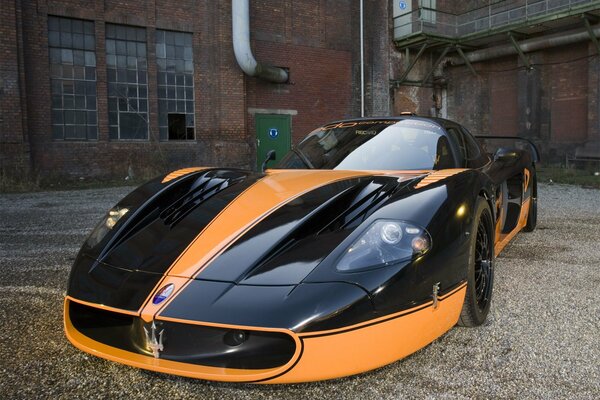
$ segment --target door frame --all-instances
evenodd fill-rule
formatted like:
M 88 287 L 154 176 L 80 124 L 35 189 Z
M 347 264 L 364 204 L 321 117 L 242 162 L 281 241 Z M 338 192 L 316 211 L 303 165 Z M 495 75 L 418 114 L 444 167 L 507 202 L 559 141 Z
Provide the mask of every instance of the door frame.
M 290 149 L 292 142 L 292 113 L 283 113 L 279 112 L 273 113 L 268 110 L 264 110 L 264 112 L 258 112 L 254 113 L 254 128 L 255 132 L 256 148 L 255 157 L 257 169 L 260 169 L 261 165 L 264 160 L 259 160 L 259 149 L 260 145 L 259 130 L 259 125 L 258 120 L 262 117 L 272 117 L 287 120 L 287 128 L 288 132 L 287 141 L 287 148 Z M 277 158 L 279 159 L 285 154 L 277 154 Z

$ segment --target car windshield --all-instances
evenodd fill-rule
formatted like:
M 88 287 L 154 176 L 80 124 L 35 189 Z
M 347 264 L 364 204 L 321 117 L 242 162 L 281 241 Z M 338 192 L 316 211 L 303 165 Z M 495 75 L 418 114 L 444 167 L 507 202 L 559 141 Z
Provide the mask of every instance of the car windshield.
M 284 169 L 303 169 L 308 168 L 346 170 L 424 170 L 450 168 L 454 166 L 447 139 L 438 125 L 422 120 L 407 119 L 398 121 L 377 120 L 344 122 L 327 125 L 313 131 L 296 147 L 285 156 L 276 167 Z

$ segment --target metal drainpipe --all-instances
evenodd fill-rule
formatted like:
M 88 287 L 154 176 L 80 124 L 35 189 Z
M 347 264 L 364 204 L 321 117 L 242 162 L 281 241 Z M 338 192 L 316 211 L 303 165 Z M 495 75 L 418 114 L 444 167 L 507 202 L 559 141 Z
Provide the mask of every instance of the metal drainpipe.
M 591 39 L 586 28 L 572 30 L 562 33 L 553 34 L 531 39 L 524 40 L 518 43 L 523 52 L 529 52 L 547 48 L 561 46 L 575 43 Z M 517 54 L 517 51 L 512 44 L 508 44 L 480 50 L 473 51 L 465 54 L 468 60 L 472 63 L 478 62 L 509 55 Z M 455 56 L 451 58 L 452 65 L 461 65 L 465 63 L 463 59 Z M 600 36 L 600 25 L 592 28 L 593 32 L 596 37 Z
M 365 93 L 364 70 L 364 31 L 363 16 L 364 12 L 363 5 L 363 0 L 360 0 L 360 85 L 361 95 L 360 93 L 361 99 L 361 117 L 365 117 Z
M 284 69 L 257 62 L 252 52 L 250 45 L 250 28 L 249 5 L 249 0 L 232 0 L 232 38 L 234 51 L 237 63 L 240 67 L 247 75 L 259 78 L 274 83 L 285 83 L 288 79 L 288 74 Z

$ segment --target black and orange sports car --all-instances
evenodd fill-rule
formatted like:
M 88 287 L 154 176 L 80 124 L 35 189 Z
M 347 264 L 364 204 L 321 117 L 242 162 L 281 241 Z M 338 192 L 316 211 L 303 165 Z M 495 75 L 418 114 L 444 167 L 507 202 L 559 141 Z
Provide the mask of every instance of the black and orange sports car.
M 277 167 L 260 172 L 223 168 L 193 168 L 176 171 L 151 181 L 132 192 L 111 209 L 86 240 L 72 268 L 63 312 L 67 338 L 82 351 L 136 367 L 209 380 L 272 383 L 309 381 L 341 377 L 377 368 L 417 351 L 456 325 L 475 326 L 484 323 L 491 305 L 495 257 L 519 231 L 536 228 L 536 148 L 529 144 L 513 149 L 502 147 L 490 155 L 463 126 L 441 119 L 405 116 L 381 119 L 360 119 L 335 122 L 316 129 L 281 159 Z

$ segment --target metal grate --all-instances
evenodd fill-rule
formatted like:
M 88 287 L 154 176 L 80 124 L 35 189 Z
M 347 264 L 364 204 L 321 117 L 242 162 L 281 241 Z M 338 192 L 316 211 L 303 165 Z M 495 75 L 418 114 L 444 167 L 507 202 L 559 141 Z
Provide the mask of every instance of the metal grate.
M 451 38 L 458 38 L 469 35 L 473 35 L 522 23 L 526 23 L 532 20 L 567 12 L 584 12 L 587 8 L 599 8 L 598 0 L 509 0 L 492 3 L 488 6 L 475 9 L 462 14 L 455 14 L 442 11 L 436 8 L 421 7 L 398 16 L 394 18 L 394 37 L 396 41 L 415 34 L 431 34 Z M 434 20 L 430 17 L 435 14 Z

